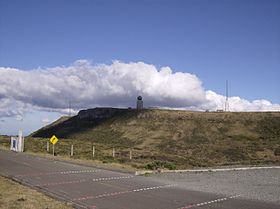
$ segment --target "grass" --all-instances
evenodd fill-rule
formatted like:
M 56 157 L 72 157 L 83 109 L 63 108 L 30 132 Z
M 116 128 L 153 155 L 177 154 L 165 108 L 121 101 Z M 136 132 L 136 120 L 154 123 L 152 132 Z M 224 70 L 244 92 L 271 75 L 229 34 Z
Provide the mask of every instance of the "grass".
M 138 169 L 156 169 L 160 168 L 175 169 L 181 169 L 197 167 L 203 167 L 233 165 L 247 165 L 280 164 L 280 112 L 233 113 L 199 112 L 150 109 L 152 110 L 134 111 L 128 111 L 107 120 L 81 120 L 77 117 L 65 118 L 39 130 L 26 139 L 26 150 L 30 152 L 46 153 L 46 144 L 50 136 L 57 135 L 60 140 L 56 146 L 56 152 L 57 156 L 69 157 L 71 144 L 74 144 L 74 155 L 71 159 L 79 159 L 101 163 L 110 164 L 119 164 Z M 9 142 L 0 139 L 0 145 L 9 146 Z M 96 147 L 96 155 L 94 160 L 92 156 L 92 146 Z M 129 150 L 132 150 L 133 155 L 133 159 L 129 161 Z M 112 150 L 114 147 L 116 151 L 116 158 L 112 158 Z
M 6 208 L 13 209 L 69 209 L 74 207 L 71 207 L 71 206 L 48 197 L 36 191 L 22 185 L 6 178 L 0 176 L 0 208 L 3 209 L 8 209 Z
M 91 166 L 97 166 L 101 168 L 105 168 L 108 169 L 113 168 L 119 170 L 134 172 L 136 170 L 131 165 L 124 163 L 126 161 L 120 157 L 127 158 L 127 156 L 118 156 L 118 149 L 116 149 L 116 153 L 117 159 L 112 158 L 112 149 L 103 149 L 104 146 L 102 144 L 99 146 L 95 144 L 96 148 L 96 154 L 93 159 L 92 152 L 92 143 L 80 143 L 82 144 L 76 143 L 71 139 L 60 139 L 59 142 L 55 146 L 55 159 L 58 160 L 74 162 L 80 164 L 85 164 Z M 52 145 L 50 145 L 49 152 L 47 152 L 47 142 L 50 140 L 47 138 L 41 138 L 25 137 L 25 148 L 24 152 L 29 154 L 51 159 L 53 159 L 52 150 Z M 10 142 L 10 137 L 6 136 L 0 136 L 0 149 L 9 150 Z M 71 144 L 74 144 L 74 156 L 70 156 Z M 127 155 L 128 151 L 122 151 Z

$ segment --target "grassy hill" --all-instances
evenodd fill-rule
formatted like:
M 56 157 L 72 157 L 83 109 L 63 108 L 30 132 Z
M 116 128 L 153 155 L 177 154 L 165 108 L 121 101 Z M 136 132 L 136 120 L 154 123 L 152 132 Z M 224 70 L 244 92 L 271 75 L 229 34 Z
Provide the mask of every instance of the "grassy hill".
M 77 116 L 61 119 L 52 124 L 37 131 L 30 136 L 35 137 L 48 138 L 54 134 L 61 138 L 61 142 L 76 144 L 83 153 L 81 156 L 90 158 L 90 146 L 94 144 L 104 153 L 98 156 L 104 160 L 104 158 L 130 164 L 136 167 L 154 168 L 163 167 L 174 169 L 183 168 L 227 165 L 246 164 L 280 164 L 280 112 L 244 112 L 240 113 L 218 112 L 199 112 L 168 110 L 150 109 L 140 111 L 130 110 L 124 111 L 120 114 L 108 119 L 81 119 Z M 114 159 L 105 156 L 110 155 L 109 150 L 113 147 L 124 152 L 132 148 L 134 157 L 132 161 L 124 160 L 124 158 Z M 89 154 L 85 154 L 86 150 Z

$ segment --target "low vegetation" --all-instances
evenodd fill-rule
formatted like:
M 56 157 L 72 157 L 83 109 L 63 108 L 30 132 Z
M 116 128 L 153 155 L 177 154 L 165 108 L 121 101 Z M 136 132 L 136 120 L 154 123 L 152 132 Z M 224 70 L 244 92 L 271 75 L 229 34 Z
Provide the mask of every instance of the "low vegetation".
M 280 164 L 280 112 L 235 113 L 217 112 L 198 112 L 150 109 L 141 111 L 127 111 L 122 114 L 106 120 L 81 120 L 77 116 L 70 118 L 64 118 L 39 130 L 26 139 L 26 150 L 34 152 L 47 153 L 46 148 L 46 144 L 49 138 L 54 134 L 60 139 L 55 147 L 56 155 L 63 156 L 70 156 L 70 146 L 74 144 L 74 154 L 73 158 L 93 160 L 92 147 L 95 146 L 95 160 L 105 163 L 118 163 L 127 165 L 139 169 L 180 169 L 198 167 L 223 166 L 232 165 L 247 165 Z M 9 141 L 6 142 L 0 139 L 0 145 L 9 146 Z M 112 151 L 114 147 L 117 156 L 112 158 Z M 129 153 L 132 149 L 132 160 L 129 159 Z
M 45 209 L 49 208 L 54 209 L 69 209 L 74 208 L 64 203 L 62 203 L 46 196 L 36 191 L 19 184 L 13 181 L 0 176 L 0 209 Z

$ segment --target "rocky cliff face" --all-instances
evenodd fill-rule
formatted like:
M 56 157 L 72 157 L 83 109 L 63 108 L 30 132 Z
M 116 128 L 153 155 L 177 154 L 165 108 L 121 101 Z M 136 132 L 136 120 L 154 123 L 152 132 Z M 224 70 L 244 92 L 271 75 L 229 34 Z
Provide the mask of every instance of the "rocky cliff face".
M 90 120 L 99 119 L 107 119 L 112 117 L 120 113 L 122 113 L 128 111 L 128 109 L 110 108 L 93 108 L 95 109 L 91 109 L 83 110 L 79 111 L 78 116 L 79 119 L 86 119 Z

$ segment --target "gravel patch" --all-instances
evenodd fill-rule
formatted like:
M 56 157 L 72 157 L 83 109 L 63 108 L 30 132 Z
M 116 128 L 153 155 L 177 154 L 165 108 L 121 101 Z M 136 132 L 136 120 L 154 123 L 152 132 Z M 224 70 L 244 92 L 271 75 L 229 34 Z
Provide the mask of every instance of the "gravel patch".
M 239 194 L 244 198 L 270 202 L 280 204 L 280 169 L 262 169 L 258 170 L 229 171 L 219 172 L 212 172 L 190 173 L 166 173 L 158 174 L 152 177 L 154 180 L 166 183 L 177 183 L 179 188 L 180 187 L 190 190 L 206 192 L 224 195 L 229 196 Z

